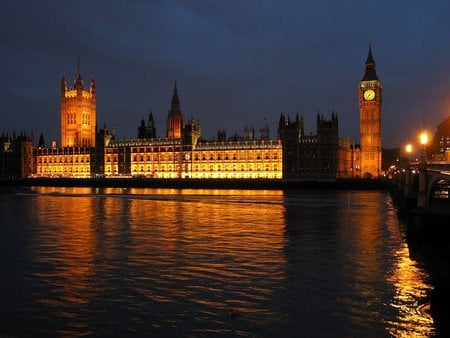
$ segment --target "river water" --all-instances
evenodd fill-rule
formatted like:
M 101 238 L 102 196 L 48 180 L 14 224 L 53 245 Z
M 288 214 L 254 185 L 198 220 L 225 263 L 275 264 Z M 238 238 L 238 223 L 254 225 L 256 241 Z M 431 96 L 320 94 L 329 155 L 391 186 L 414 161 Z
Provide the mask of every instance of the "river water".
M 226 336 L 261 337 L 432 337 L 435 329 L 429 310 L 430 277 L 421 264 L 411 258 L 389 194 L 384 192 L 360 191 L 210 190 L 34 187 L 30 188 L 0 188 L 0 273 L 0 336 L 13 337 L 79 336 L 122 337 L 128 336 L 183 337 Z

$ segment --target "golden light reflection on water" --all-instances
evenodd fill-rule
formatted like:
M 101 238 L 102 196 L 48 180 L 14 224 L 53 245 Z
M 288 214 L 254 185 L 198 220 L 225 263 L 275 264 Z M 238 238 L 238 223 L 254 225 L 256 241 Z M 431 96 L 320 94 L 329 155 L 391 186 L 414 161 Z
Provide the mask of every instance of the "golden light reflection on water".
M 147 302 L 158 304 L 184 302 L 188 299 L 198 307 L 208 307 L 226 313 L 229 308 L 248 313 L 250 317 L 269 310 L 260 308 L 259 302 L 268 301 L 277 288 L 278 281 L 284 278 L 284 215 L 283 195 L 281 191 L 161 189 L 87 188 L 52 188 L 38 187 L 33 189 L 37 196 L 38 221 L 42 226 L 37 245 L 48 255 L 36 259 L 36 263 L 48 264 L 52 267 L 46 272 L 35 273 L 37 277 L 50 281 L 58 296 L 41 298 L 41 302 L 51 305 L 84 304 L 106 292 L 92 283 L 105 284 L 104 279 L 124 275 L 126 286 L 139 295 L 132 306 L 138 307 Z M 124 301 L 124 295 L 114 295 L 118 301 Z M 75 308 L 64 310 L 74 316 Z
M 346 212 L 341 214 L 343 224 L 354 224 L 350 227 L 342 227 L 342 238 L 354 238 L 348 243 L 353 243 L 354 247 L 350 249 L 351 254 L 349 259 L 353 260 L 352 265 L 355 269 L 355 283 L 348 286 L 353 288 L 354 297 L 350 300 L 344 302 L 360 308 L 366 308 L 371 314 L 367 321 L 378 321 L 385 322 L 388 334 L 393 337 L 431 337 L 434 332 L 433 320 L 427 312 L 427 294 L 431 288 L 427 280 L 427 274 L 419 268 L 417 263 L 410 259 L 408 248 L 402 237 L 398 220 L 395 210 L 390 199 L 373 198 L 380 193 L 372 192 L 353 192 L 347 194 L 348 204 Z M 394 290 L 393 298 L 383 298 L 385 293 L 382 285 L 376 282 L 379 276 L 385 274 L 387 287 Z M 386 314 L 379 309 L 379 304 L 384 304 L 397 312 L 396 320 L 386 320 Z M 384 257 L 391 257 L 391 267 L 387 266 Z M 364 303 L 356 301 L 359 294 L 361 299 L 364 299 Z M 392 247 L 396 248 L 394 252 L 385 251 Z M 402 243 L 399 245 L 391 245 L 391 243 Z
M 394 308 L 398 309 L 398 319 L 394 322 L 390 322 L 388 328 L 389 333 L 395 337 L 429 337 L 434 335 L 433 320 L 429 312 L 429 301 L 428 294 L 431 287 L 425 283 L 427 276 L 417 265 L 417 264 L 409 258 L 409 250 L 406 245 L 395 253 L 397 259 L 390 274 L 386 278 L 395 286 L 395 294 L 390 304 Z
M 331 312 L 339 309 L 335 317 L 357 326 L 356 332 L 364 332 L 365 325 L 379 326 L 392 337 L 429 336 L 433 333 L 431 319 L 422 311 L 421 302 L 429 288 L 425 281 L 426 275 L 410 258 L 399 232 L 395 213 L 382 194 L 375 192 L 353 192 L 346 194 L 295 194 L 288 196 L 282 191 L 193 189 L 57 188 L 33 187 L 37 219 L 34 263 L 41 268 L 34 270 L 34 277 L 44 285 L 38 300 L 41 304 L 58 310 L 60 316 L 77 324 L 66 334 L 89 334 L 92 306 L 105 325 L 113 325 L 107 315 L 110 308 L 125 306 L 132 315 L 128 325 L 145 328 L 150 324 L 140 317 L 151 316 L 153 327 L 169 327 L 175 329 L 193 321 L 214 323 L 214 332 L 229 329 L 228 317 L 222 315 L 231 309 L 245 314 L 246 323 L 280 324 L 290 320 L 289 325 L 298 328 L 297 316 L 304 321 L 315 313 L 317 322 L 326 317 L 320 300 L 331 295 L 336 298 L 326 305 Z M 317 304 L 317 308 L 305 309 L 304 304 Z M 310 294 L 311 287 L 318 294 Z M 397 250 L 389 253 L 388 247 Z M 315 285 L 306 284 L 312 279 Z

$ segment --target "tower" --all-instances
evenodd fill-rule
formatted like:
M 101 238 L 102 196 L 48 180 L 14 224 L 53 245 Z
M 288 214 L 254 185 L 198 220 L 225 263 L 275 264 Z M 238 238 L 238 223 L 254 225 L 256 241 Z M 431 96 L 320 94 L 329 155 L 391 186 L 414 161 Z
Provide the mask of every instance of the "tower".
M 320 177 L 329 179 L 336 178 L 338 173 L 339 159 L 339 144 L 338 121 L 338 117 L 337 113 L 333 112 L 330 120 L 326 119 L 322 114 L 318 113 L 317 118 L 317 151 L 319 155 L 315 160 L 313 157 L 313 161 L 319 164 L 316 169 L 318 172 Z
M 79 67 L 79 56 L 78 58 L 77 76 L 72 90 L 68 88 L 65 76 L 63 76 L 61 84 L 61 147 L 95 147 L 96 125 L 96 91 L 94 78 L 91 79 L 89 89 L 84 89 Z
M 182 135 L 183 123 L 183 115 L 180 109 L 180 103 L 177 92 L 177 85 L 175 81 L 173 95 L 171 103 L 171 109 L 169 110 L 166 125 L 166 138 L 181 139 Z
M 360 168 L 360 174 L 364 177 L 379 177 L 382 171 L 381 166 L 382 161 L 381 144 L 381 115 L 382 93 L 382 86 L 376 72 L 375 63 L 372 53 L 372 49 L 369 45 L 369 51 L 365 66 L 365 72 L 360 82 L 358 90 L 359 94 L 360 126 L 360 141 L 361 145 Z
M 155 124 L 152 112 L 150 112 L 148 120 L 146 125 L 144 119 L 141 120 L 141 124 L 138 128 L 138 139 L 152 139 L 156 138 L 156 131 Z

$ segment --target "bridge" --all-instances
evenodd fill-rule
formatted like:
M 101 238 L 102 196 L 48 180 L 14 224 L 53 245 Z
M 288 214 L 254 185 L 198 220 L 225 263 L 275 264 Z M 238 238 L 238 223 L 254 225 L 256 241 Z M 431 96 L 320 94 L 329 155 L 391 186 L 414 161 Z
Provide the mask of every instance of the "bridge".
M 409 165 L 409 167 L 398 170 L 393 177 L 393 181 L 398 199 L 399 212 L 405 211 L 407 212 L 413 208 L 418 207 L 424 212 L 430 214 L 442 214 L 450 217 L 450 163 L 442 162 L 422 162 Z

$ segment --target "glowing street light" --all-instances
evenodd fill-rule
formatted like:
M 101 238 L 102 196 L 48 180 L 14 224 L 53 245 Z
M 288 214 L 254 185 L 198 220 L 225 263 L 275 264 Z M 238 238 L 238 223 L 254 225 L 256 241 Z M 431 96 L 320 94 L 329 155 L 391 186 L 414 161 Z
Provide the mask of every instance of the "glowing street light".
M 406 145 L 405 148 L 406 153 L 409 155 L 412 153 L 413 148 L 411 144 L 410 143 Z
M 423 147 L 424 146 L 428 143 L 428 135 L 424 130 L 420 135 L 420 143 Z
M 426 152 L 426 145 L 428 142 L 428 134 L 423 130 L 420 135 L 420 142 L 422 146 L 422 153 L 421 160 L 419 164 L 419 189 L 417 199 L 417 206 L 420 208 L 427 208 L 428 203 L 427 202 L 427 196 L 426 169 L 427 165 Z

